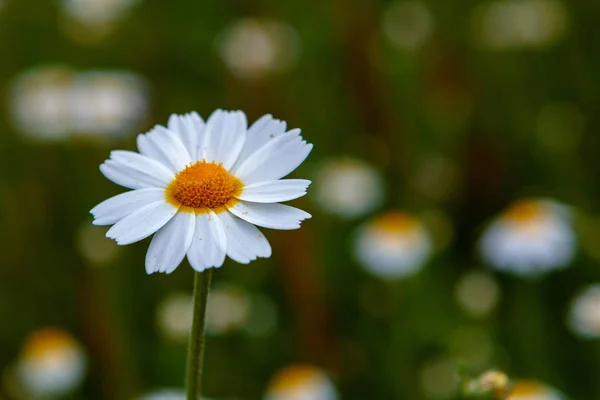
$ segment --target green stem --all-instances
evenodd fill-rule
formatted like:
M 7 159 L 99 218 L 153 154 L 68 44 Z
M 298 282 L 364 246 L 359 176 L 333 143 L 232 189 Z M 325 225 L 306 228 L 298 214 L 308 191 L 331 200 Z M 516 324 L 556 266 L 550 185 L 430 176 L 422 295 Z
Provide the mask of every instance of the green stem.
M 201 273 L 195 272 L 193 299 L 193 315 L 192 326 L 189 341 L 187 365 L 187 373 L 186 396 L 187 400 L 201 400 L 201 391 L 203 364 L 203 360 L 205 337 L 205 321 L 207 301 L 212 272 L 212 267 Z

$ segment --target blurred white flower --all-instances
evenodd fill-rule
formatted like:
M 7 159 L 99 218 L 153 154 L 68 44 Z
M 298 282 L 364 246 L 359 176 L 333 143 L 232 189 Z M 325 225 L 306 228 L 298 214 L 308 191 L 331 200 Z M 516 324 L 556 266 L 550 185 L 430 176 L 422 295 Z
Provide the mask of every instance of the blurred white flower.
M 124 135 L 137 128 L 148 114 L 148 97 L 145 81 L 135 73 L 114 71 L 96 71 L 77 73 L 68 68 L 57 66 L 46 66 L 28 70 L 17 77 L 12 86 L 9 98 L 13 120 L 18 129 L 30 137 L 46 140 L 61 140 L 75 135 L 101 137 L 108 137 Z
M 317 169 L 314 180 L 313 191 L 316 202 L 327 212 L 349 218 L 355 218 L 371 212 L 382 204 L 384 197 L 384 183 L 378 170 L 369 164 L 358 159 L 346 158 L 332 159 L 321 164 Z
M 580 336 L 587 338 L 596 338 L 600 337 L 600 284 L 595 284 L 587 287 L 578 293 L 572 303 L 568 316 L 568 324 L 573 332 Z
M 126 132 L 133 130 L 148 113 L 148 97 L 144 81 L 138 76 L 132 73 L 121 72 L 94 71 L 77 74 L 71 91 L 72 105 L 73 131 L 92 136 L 99 135 L 121 135 Z
M 385 11 L 382 18 L 382 29 L 385 37 L 392 45 L 401 50 L 412 51 L 419 50 L 427 41 L 433 33 L 434 23 L 433 17 L 430 11 L 424 3 L 417 0 L 410 0 L 406 1 L 398 1 L 391 3 Z
M 247 323 L 249 318 L 252 304 L 250 298 L 246 292 L 242 289 L 232 285 L 220 285 L 212 288 L 209 294 L 207 306 L 206 321 L 206 328 L 207 334 L 219 335 L 237 331 Z
M 566 267 L 572 260 L 576 251 L 576 237 L 571 222 L 570 213 L 567 207 L 553 201 L 541 199 L 530 199 L 514 203 L 486 228 L 479 243 L 479 249 L 484 259 L 494 268 L 522 276 L 535 277 L 554 270 Z
M 83 350 L 78 341 L 65 331 L 55 328 L 44 328 L 33 333 L 27 338 L 21 350 L 17 371 L 24 388 L 32 397 L 45 397 L 62 396 L 74 391 L 81 383 L 86 373 L 86 358 Z
M 185 400 L 186 396 L 185 392 L 181 390 L 174 390 L 167 389 L 163 390 L 158 390 L 144 395 L 137 400 Z
M 71 17 L 81 22 L 91 25 L 101 25 L 110 23 L 121 17 L 141 0 L 62 0 L 62 5 L 63 11 Z
M 243 329 L 247 333 L 260 336 L 269 333 L 273 328 L 276 322 L 276 313 L 272 304 L 262 296 L 251 296 L 243 289 L 230 284 L 220 284 L 211 288 L 208 299 L 206 317 L 206 332 L 210 335 L 223 335 L 237 332 Z M 176 293 L 168 296 L 160 303 L 157 309 L 156 320 L 159 330 L 165 338 L 177 342 L 186 342 L 191 328 L 193 305 L 190 294 Z
M 568 22 L 567 10 L 561 0 L 496 0 L 481 3 L 473 10 L 472 19 L 473 36 L 480 45 L 491 50 L 498 50 L 516 48 L 541 48 L 550 46 L 563 38 L 567 30 Z
M 74 40 L 81 42 L 91 42 L 102 40 L 115 30 L 119 23 L 140 0 L 61 0 L 60 4 L 61 10 L 65 18 L 65 22 L 62 26 L 68 35 Z
M 500 297 L 500 288 L 495 279 L 487 273 L 476 271 L 472 271 L 463 275 L 457 283 L 455 291 L 455 297 L 457 302 L 466 313 L 473 317 L 483 317 L 489 314 L 496 306 Z
M 565 397 L 560 392 L 548 385 L 540 382 L 529 380 L 516 380 L 511 391 L 506 400 L 565 400 Z
M 138 398 L 137 400 L 186 400 L 186 394 L 183 390 L 173 389 L 161 389 L 146 394 Z M 202 397 L 202 400 L 211 400 L 205 397 Z
M 233 74 L 242 79 L 255 80 L 262 79 L 273 74 L 287 71 L 296 63 L 300 50 L 299 37 L 295 29 L 284 21 L 265 19 L 245 18 L 237 21 L 226 28 L 220 36 L 217 42 L 218 51 L 225 64 Z
M 438 357 L 428 361 L 421 369 L 419 373 L 419 378 L 421 390 L 424 396 L 429 399 L 448 399 L 455 395 L 458 387 L 458 370 L 455 362 L 446 357 Z
M 355 240 L 355 253 L 357 258 L 367 271 L 382 278 L 400 278 L 417 273 L 425 264 L 432 254 L 433 247 L 430 235 L 420 220 L 413 216 L 399 211 L 389 211 L 374 218 L 359 228 Z
M 268 386 L 265 400 L 338 400 L 338 394 L 334 384 L 324 371 L 315 367 L 304 365 L 290 365 L 277 373 L 272 379 Z
M 18 129 L 29 135 L 42 139 L 56 140 L 67 137 L 71 128 L 71 98 L 70 93 L 74 72 L 68 68 L 60 66 L 37 67 L 24 72 L 14 81 L 9 95 L 12 117 Z
M 186 342 L 191 328 L 193 311 L 193 304 L 191 296 L 185 293 L 174 293 L 164 298 L 158 306 L 156 317 L 156 322 L 159 330 L 165 338 L 177 342 Z

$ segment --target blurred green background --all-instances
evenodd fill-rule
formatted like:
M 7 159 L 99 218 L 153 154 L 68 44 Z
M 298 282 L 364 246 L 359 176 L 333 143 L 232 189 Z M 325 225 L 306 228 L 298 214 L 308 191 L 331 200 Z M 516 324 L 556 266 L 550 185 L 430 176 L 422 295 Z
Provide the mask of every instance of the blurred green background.
M 495 367 L 514 377 L 544 381 L 575 399 L 600 399 L 600 344 L 580 338 L 567 324 L 570 303 L 580 288 L 598 281 L 600 215 L 598 109 L 600 105 L 600 55 L 598 51 L 600 3 L 593 1 L 527 0 L 443 1 L 439 0 L 227 1 L 220 2 L 136 0 L 0 0 L 0 288 L 0 400 L 28 399 L 18 373 L 27 336 L 50 325 L 67 331 L 80 342 L 88 361 L 83 383 L 63 399 L 131 399 L 157 387 L 183 387 L 186 341 L 169 327 L 185 320 L 185 304 L 168 309 L 167 299 L 192 293 L 193 271 L 186 262 L 171 275 L 146 275 L 143 263 L 148 241 L 121 248 L 102 237 L 106 229 L 91 226 L 90 208 L 122 190 L 102 176 L 97 168 L 114 148 L 135 150 L 135 136 L 157 124 L 165 124 L 170 114 L 196 110 L 205 118 L 216 108 L 244 110 L 252 122 L 267 112 L 303 130 L 304 139 L 315 144 L 314 152 L 292 176 L 318 180 L 323 166 L 341 159 L 361 160 L 379 177 L 367 191 L 381 190 L 381 198 L 358 213 L 332 212 L 316 181 L 306 197 L 291 203 L 314 214 L 299 231 L 265 231 L 273 247 L 273 257 L 240 266 L 230 260 L 214 274 L 215 289 L 233 290 L 241 299 L 243 316 L 208 335 L 205 393 L 214 398 L 261 399 L 274 373 L 284 366 L 301 363 L 321 367 L 333 380 L 342 399 L 452 399 L 454 365 L 460 361 L 473 376 Z M 570 267 L 532 280 L 492 271 L 477 254 L 476 244 L 485 223 L 517 199 L 533 196 L 549 197 L 574 207 L 578 251 Z M 403 210 L 423 218 L 434 240 L 435 253 L 419 273 L 403 279 L 385 279 L 369 274 L 354 257 L 355 235 L 361 225 L 384 210 Z M 484 278 L 483 299 L 492 292 L 491 306 L 472 314 L 459 299 L 457 284 L 470 272 Z M 216 318 L 234 307 L 226 299 Z

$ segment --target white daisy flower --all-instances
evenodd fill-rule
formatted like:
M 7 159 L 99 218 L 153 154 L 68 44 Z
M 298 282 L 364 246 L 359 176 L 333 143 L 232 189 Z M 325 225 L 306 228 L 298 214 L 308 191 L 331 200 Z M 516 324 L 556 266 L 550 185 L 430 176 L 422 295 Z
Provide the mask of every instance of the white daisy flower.
M 17 369 L 19 377 L 27 393 L 37 398 L 42 397 L 63 396 L 75 390 L 82 383 L 86 370 L 86 356 L 79 342 L 68 333 L 58 328 L 43 328 L 31 334 L 26 340 L 21 351 Z
M 511 391 L 506 400 L 565 400 L 565 396 L 553 387 L 541 382 L 530 380 L 516 380 Z
M 569 312 L 568 319 L 568 323 L 572 331 L 581 337 L 590 338 L 600 338 L 600 284 L 594 284 L 583 289 L 574 299 Z
M 176 389 L 161 389 L 146 394 L 138 398 L 138 400 L 186 400 L 186 394 L 184 391 Z M 205 397 L 202 397 L 202 400 L 211 400 Z
M 277 373 L 269 383 L 265 399 L 270 400 L 337 400 L 338 394 L 334 384 L 325 372 L 318 368 L 306 365 L 290 365 Z
M 520 201 L 512 205 L 487 227 L 479 243 L 479 249 L 484 259 L 495 268 L 523 276 L 538 276 L 546 272 L 564 267 L 571 262 L 575 254 L 576 248 L 576 239 L 567 208 L 553 201 L 536 199 Z
M 382 204 L 385 196 L 384 184 L 382 176 L 376 168 L 365 162 L 355 158 L 331 158 L 318 166 L 315 176 L 313 190 L 314 198 L 321 208 L 327 212 L 348 218 L 356 218 L 371 212 Z
M 186 255 L 192 267 L 198 271 L 222 265 L 226 255 L 238 263 L 248 263 L 259 257 L 271 257 L 271 248 L 268 241 L 256 226 L 286 230 L 299 228 L 301 221 L 311 217 L 308 213 L 280 202 L 296 199 L 304 195 L 311 181 L 299 179 L 281 179 L 296 169 L 310 153 L 312 146 L 304 141 L 298 129 L 286 131 L 286 123 L 265 115 L 248 128 L 245 113 L 217 110 L 204 122 L 198 114 L 171 115 L 167 127 L 157 126 L 148 133 L 138 135 L 137 142 L 139 153 L 128 151 L 112 151 L 110 159 L 100 166 L 101 172 L 113 182 L 133 190 L 108 199 L 91 210 L 96 225 L 113 225 L 106 234 L 121 245 L 137 242 L 155 233 L 146 256 L 146 273 L 174 271 Z
M 433 244 L 428 231 L 419 219 L 409 214 L 397 211 L 390 211 L 376 217 L 369 221 L 358 230 L 355 242 L 355 254 L 358 260 L 370 273 L 385 279 L 401 278 L 415 274 L 422 268 L 433 253 Z

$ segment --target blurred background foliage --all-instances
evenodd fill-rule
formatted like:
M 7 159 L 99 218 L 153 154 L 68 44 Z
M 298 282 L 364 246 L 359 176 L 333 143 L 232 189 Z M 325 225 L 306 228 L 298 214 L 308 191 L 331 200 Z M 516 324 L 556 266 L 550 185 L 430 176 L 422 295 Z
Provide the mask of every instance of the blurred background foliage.
M 459 363 L 473 376 L 495 367 L 515 378 L 544 382 L 574 399 L 600 399 L 599 368 L 600 296 L 594 297 L 574 315 L 569 305 L 580 290 L 598 281 L 600 223 L 599 144 L 600 62 L 599 2 L 591 1 L 537 0 L 440 0 L 224 1 L 220 2 L 137 0 L 0 0 L 0 252 L 0 400 L 45 398 L 43 379 L 55 384 L 70 373 L 74 383 L 53 399 L 132 399 L 156 388 L 182 388 L 193 269 L 185 265 L 169 276 L 146 276 L 143 263 L 147 242 L 121 248 L 102 236 L 107 229 L 91 226 L 90 208 L 122 190 L 102 176 L 97 168 L 113 148 L 135 149 L 135 135 L 167 120 L 170 114 L 196 110 L 205 118 L 216 108 L 244 110 L 251 122 L 267 112 L 303 130 L 304 139 L 315 144 L 314 152 L 293 176 L 315 179 L 308 196 L 293 203 L 314 215 L 299 231 L 265 232 L 273 246 L 273 257 L 245 266 L 229 261 L 215 273 L 205 377 L 206 394 L 214 398 L 263 399 L 276 372 L 289 365 L 313 365 L 330 377 L 341 399 L 449 399 L 456 395 L 456 373 Z M 486 223 L 519 199 L 540 197 L 568 205 L 573 237 L 566 268 L 532 277 L 495 271 L 476 248 Z M 388 245 L 361 245 L 365 232 L 405 232 L 419 225 L 430 239 L 404 244 L 402 234 Z M 360 246 L 392 258 L 401 272 L 374 274 Z M 37 359 L 57 343 L 78 356 L 59 356 L 55 364 Z M 44 362 L 63 372 L 45 378 Z M 418 247 L 421 255 L 395 262 Z M 576 327 L 581 318 L 589 324 L 586 333 Z M 278 386 L 296 385 L 300 375 Z

